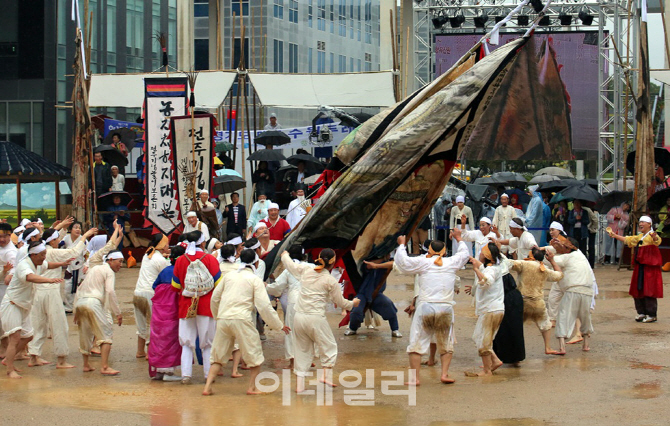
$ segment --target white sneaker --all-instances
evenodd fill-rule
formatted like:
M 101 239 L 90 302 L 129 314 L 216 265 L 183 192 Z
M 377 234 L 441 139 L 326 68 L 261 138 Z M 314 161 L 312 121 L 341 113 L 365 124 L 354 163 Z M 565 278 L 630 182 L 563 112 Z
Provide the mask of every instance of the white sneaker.
M 357 331 L 347 328 L 347 329 L 344 334 L 345 336 L 349 336 L 356 335 L 357 333 Z
M 635 321 L 638 322 L 642 322 L 646 317 L 647 316 L 643 314 L 639 314 L 635 317 Z
M 643 323 L 647 323 L 656 322 L 657 320 L 657 318 L 656 317 L 652 317 L 648 315 L 642 320 Z
M 188 376 L 181 378 L 181 383 L 185 385 L 190 385 L 192 382 L 191 377 L 186 377 Z
M 392 337 L 396 338 L 400 338 L 403 337 L 401 333 L 397 330 L 393 331 L 392 332 Z

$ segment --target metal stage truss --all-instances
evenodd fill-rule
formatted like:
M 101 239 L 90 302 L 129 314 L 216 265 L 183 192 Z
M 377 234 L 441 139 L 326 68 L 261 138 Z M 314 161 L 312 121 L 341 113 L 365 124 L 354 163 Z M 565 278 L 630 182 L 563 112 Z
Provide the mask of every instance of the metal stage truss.
M 614 0 L 591 2 L 553 2 L 548 6 L 544 19 L 536 29 L 536 33 L 544 33 L 574 31 L 597 31 L 599 50 L 598 63 L 599 107 L 598 179 L 601 192 L 607 192 L 602 178 L 610 174 L 616 186 L 618 181 L 624 176 L 625 157 L 629 147 L 634 141 L 634 99 L 630 89 L 635 89 L 637 80 L 636 71 L 637 22 L 635 18 L 637 1 Z M 423 0 L 414 2 L 414 65 L 415 84 L 422 87 L 433 79 L 435 67 L 434 35 L 477 34 L 482 36 L 521 2 L 513 0 L 485 0 L 481 2 L 452 0 Z M 500 33 L 523 34 L 538 15 L 530 4 L 501 29 Z M 482 16 L 488 17 L 482 29 Z M 478 17 L 479 22 L 477 27 L 474 19 Z M 518 16 L 526 16 L 519 22 Z M 629 7 L 633 7 L 629 16 Z M 452 27 L 460 23 L 457 28 Z

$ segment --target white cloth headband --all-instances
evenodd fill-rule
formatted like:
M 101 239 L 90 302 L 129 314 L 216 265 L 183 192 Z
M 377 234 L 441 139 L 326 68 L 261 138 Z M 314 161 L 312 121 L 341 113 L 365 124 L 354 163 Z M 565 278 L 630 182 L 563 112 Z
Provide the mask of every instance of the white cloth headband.
M 197 213 L 194 211 L 190 211 L 186 214 L 186 218 L 195 217 L 197 217 Z
M 25 227 L 23 226 L 19 226 L 13 230 L 13 233 L 18 234 L 23 232 L 24 230 L 25 232 Z
M 32 237 L 39 234 L 39 230 L 35 228 L 30 233 L 22 238 L 23 241 L 27 243 Z
M 119 259 L 124 259 L 123 255 L 121 252 L 118 251 L 110 253 L 104 257 L 104 261 Z
M 238 267 L 238 271 L 240 271 L 247 267 L 250 267 L 254 273 L 256 272 L 256 268 L 255 263 L 259 261 L 260 260 L 257 254 L 256 253 L 255 258 L 252 262 L 248 264 L 241 261 L 240 262 L 240 266 Z
M 500 196 L 501 200 L 503 198 L 508 198 L 509 200 L 509 195 L 505 193 L 504 193 Z
M 229 256 L 228 258 L 224 259 L 226 261 L 230 263 L 235 263 L 236 261 L 237 260 L 235 256 Z
M 200 192 L 200 194 L 206 193 L 204 194 L 209 194 L 209 191 L 207 189 L 202 189 Z
M 270 203 L 268 207 L 268 210 L 273 209 L 279 209 L 279 205 L 276 203 Z
M 492 225 L 492 221 L 487 217 L 482 217 L 480 220 L 480 222 L 485 222 L 489 224 L 490 225 Z
M 187 247 L 186 250 L 186 254 L 190 255 L 194 255 L 196 253 L 197 249 L 200 245 L 206 241 L 205 234 L 202 234 L 200 238 L 195 242 L 189 242 Z
M 645 215 L 645 216 L 640 217 L 639 222 L 645 222 L 650 224 L 654 224 L 653 223 L 652 219 L 648 216 Z
M 254 228 L 254 232 L 255 232 L 259 229 L 263 227 L 267 228 L 267 226 L 266 224 L 262 222 L 258 222 L 255 226 Z
M 465 201 L 464 197 L 462 196 L 457 196 L 456 199 L 456 203 L 463 202 Z
M 562 232 L 564 232 L 564 228 L 563 225 L 558 222 L 555 221 L 551 223 L 549 227 L 551 229 L 556 229 Z
M 522 229 L 525 231 L 527 231 L 527 229 L 525 226 L 519 225 L 513 220 L 511 220 L 509 224 L 509 227 L 512 228 Z
M 42 224 L 43 222 L 41 218 L 39 218 L 37 219 L 37 223 L 38 223 Z
M 29 248 L 28 254 L 30 255 L 34 254 L 38 254 L 46 250 L 46 247 L 44 243 L 41 244 L 30 249 Z
M 54 232 L 52 235 L 47 238 L 44 242 L 48 244 L 50 242 L 58 238 L 59 237 L 59 233 L 58 232 Z
M 260 247 L 261 247 L 260 241 L 257 242 L 257 243 L 250 247 L 247 247 L 247 249 L 255 250 L 259 248 Z
M 238 236 L 226 242 L 226 244 L 228 244 L 236 246 L 243 243 L 242 237 Z
M 24 227 L 28 224 L 32 222 L 28 219 L 24 219 L 20 222 L 20 226 Z
M 220 242 L 215 238 L 212 238 L 207 247 L 207 249 L 210 253 L 215 249 L 216 243 Z

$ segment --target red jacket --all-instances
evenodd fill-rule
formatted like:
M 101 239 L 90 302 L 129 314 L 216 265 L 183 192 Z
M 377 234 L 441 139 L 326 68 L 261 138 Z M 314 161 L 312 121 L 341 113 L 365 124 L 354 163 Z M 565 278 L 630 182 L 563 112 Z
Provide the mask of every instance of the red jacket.
M 274 226 L 270 222 L 269 218 L 260 221 L 266 225 L 270 235 L 270 239 L 279 241 L 283 240 L 284 236 L 292 229 L 286 220 L 281 218 L 278 218 Z
M 214 280 L 214 286 L 218 285 L 222 277 L 219 263 L 216 258 L 209 254 L 204 254 L 202 251 L 198 250 L 195 255 L 184 255 L 178 258 L 174 266 L 172 281 L 172 287 L 180 293 L 178 316 L 181 319 L 186 319 L 189 308 L 196 299 L 182 296 L 182 284 L 185 278 L 187 269 L 190 263 L 189 260 L 194 261 L 199 258 L 207 268 Z M 211 291 L 198 299 L 197 315 L 213 317 L 210 306 L 210 303 L 213 291 Z

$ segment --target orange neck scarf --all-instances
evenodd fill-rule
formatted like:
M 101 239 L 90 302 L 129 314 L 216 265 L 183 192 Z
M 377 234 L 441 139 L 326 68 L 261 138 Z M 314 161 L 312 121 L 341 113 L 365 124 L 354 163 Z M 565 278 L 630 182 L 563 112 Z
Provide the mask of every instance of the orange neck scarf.
M 434 264 L 438 266 L 442 266 L 443 264 L 442 258 L 446 252 L 446 244 L 441 251 L 439 253 L 434 251 L 432 247 L 429 246 L 428 254 L 426 256 L 427 258 L 431 258 L 433 256 L 439 256 L 435 259 Z

